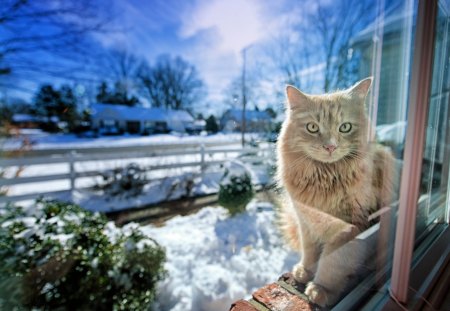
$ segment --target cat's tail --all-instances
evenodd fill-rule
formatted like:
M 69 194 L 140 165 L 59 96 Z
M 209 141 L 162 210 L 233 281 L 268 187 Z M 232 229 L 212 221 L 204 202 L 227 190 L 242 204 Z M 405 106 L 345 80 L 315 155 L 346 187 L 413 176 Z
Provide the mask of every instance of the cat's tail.
M 297 251 L 301 250 L 301 238 L 299 235 L 299 226 L 295 212 L 288 197 L 285 195 L 281 195 L 277 203 L 277 223 L 281 233 L 284 239 L 291 248 Z

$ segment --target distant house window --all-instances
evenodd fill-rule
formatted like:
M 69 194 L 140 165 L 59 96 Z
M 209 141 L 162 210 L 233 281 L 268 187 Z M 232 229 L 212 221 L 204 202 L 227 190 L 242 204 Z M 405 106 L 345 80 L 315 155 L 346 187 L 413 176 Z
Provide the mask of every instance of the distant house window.
M 104 135 L 115 135 L 120 134 L 119 125 L 119 121 L 110 119 L 100 120 L 100 133 Z
M 140 126 L 140 122 L 138 121 L 127 121 L 126 124 L 127 128 L 127 132 L 131 134 L 136 134 L 140 132 L 141 130 Z
M 103 127 L 115 127 L 116 125 L 116 121 L 111 119 L 105 119 L 107 120 L 103 120 L 102 123 Z
M 167 122 L 161 121 L 145 121 L 144 124 L 145 131 L 151 133 L 165 133 L 168 131 L 168 127 Z

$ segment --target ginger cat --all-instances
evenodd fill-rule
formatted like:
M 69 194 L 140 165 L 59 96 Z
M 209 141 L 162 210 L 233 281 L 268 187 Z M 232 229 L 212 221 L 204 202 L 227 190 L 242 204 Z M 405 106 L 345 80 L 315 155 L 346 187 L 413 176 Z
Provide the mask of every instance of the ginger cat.
M 278 158 L 278 179 L 285 192 L 285 200 L 280 209 L 280 218 L 284 235 L 297 252 L 301 252 L 301 260 L 293 269 L 294 278 L 299 282 L 307 284 L 305 293 L 313 303 L 323 306 L 333 305 L 340 297 L 350 275 L 355 272 L 358 261 L 355 253 L 359 250 L 349 247 L 342 247 L 371 225 L 369 215 L 390 203 L 392 191 L 392 175 L 394 159 L 388 149 L 369 141 L 367 137 L 369 122 L 365 110 L 365 99 L 372 81 L 370 77 L 357 83 L 349 89 L 325 95 L 307 95 L 292 86 L 287 86 L 287 111 L 278 142 L 277 148 Z

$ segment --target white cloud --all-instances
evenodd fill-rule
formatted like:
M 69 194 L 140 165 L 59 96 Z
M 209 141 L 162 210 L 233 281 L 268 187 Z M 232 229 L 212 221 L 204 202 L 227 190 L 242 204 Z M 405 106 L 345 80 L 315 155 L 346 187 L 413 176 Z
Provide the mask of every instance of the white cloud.
M 181 14 L 181 24 L 178 34 L 183 40 L 195 40 L 196 44 L 183 54 L 197 66 L 208 87 L 208 103 L 219 111 L 225 107 L 221 106 L 227 87 L 232 80 L 241 75 L 242 65 L 242 50 L 254 44 L 247 57 L 254 55 L 257 43 L 269 38 L 270 34 L 268 25 L 272 24 L 277 15 L 276 10 L 270 10 L 268 2 L 263 0 L 199 0 Z
M 181 25 L 180 36 L 186 38 L 194 36 L 202 31 L 212 31 L 217 37 L 218 44 L 215 48 L 222 52 L 230 52 L 228 51 L 238 52 L 247 46 L 263 38 L 265 34 L 263 16 L 261 16 L 261 6 L 259 2 L 254 0 L 241 1 L 237 0 L 224 1 L 222 0 L 216 0 L 212 1 L 200 1 L 192 9 L 192 11 L 185 15 Z

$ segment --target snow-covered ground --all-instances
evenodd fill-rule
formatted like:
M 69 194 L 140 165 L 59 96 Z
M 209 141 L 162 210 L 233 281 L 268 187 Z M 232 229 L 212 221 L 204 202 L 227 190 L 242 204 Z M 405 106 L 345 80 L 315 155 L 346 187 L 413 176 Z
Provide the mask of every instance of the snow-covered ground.
M 19 149 L 23 144 L 25 137 L 31 145 L 33 150 L 54 149 L 69 149 L 113 147 L 139 146 L 154 145 L 206 143 L 227 143 L 234 142 L 240 144 L 241 134 L 235 133 L 226 134 L 222 133 L 211 135 L 191 135 L 172 133 L 174 134 L 161 134 L 148 136 L 132 135 L 110 136 L 103 136 L 96 138 L 81 138 L 71 134 L 50 134 L 43 132 L 26 132 L 16 137 L 8 139 L 3 142 L 2 148 L 6 150 L 12 150 Z M 247 134 L 247 139 L 255 139 L 259 136 L 255 134 Z
M 101 191 L 95 191 L 87 189 L 74 191 L 73 193 L 68 192 L 58 198 L 73 202 L 91 211 L 108 212 L 135 208 L 164 201 L 174 200 L 183 197 L 193 197 L 217 193 L 225 171 L 225 167 L 213 167 L 204 171 L 204 174 L 188 172 L 152 181 L 145 185 L 140 195 L 132 197 L 127 196 L 126 192 L 119 196 L 112 197 L 107 195 Z M 252 182 L 256 187 L 271 183 L 271 178 L 268 170 L 266 166 L 246 164 L 245 166 L 252 178 Z M 225 166 L 229 165 L 235 162 L 228 162 Z
M 140 194 L 134 195 L 124 190 L 118 195 L 111 195 L 102 190 L 93 188 L 93 186 L 105 184 L 102 177 L 89 177 L 77 179 L 76 184 L 77 188 L 70 192 L 70 180 L 47 181 L 36 183 L 28 183 L 8 186 L 8 195 L 22 195 L 32 193 L 43 193 L 53 191 L 63 191 L 54 195 L 46 195 L 46 197 L 75 203 L 90 211 L 108 212 L 142 207 L 164 201 L 174 200 L 183 197 L 192 197 L 217 193 L 219 189 L 219 185 L 228 166 L 232 164 L 237 165 L 243 165 L 251 175 L 253 184 L 257 187 L 272 183 L 269 166 L 273 160 L 268 158 L 262 163 L 253 164 L 249 163 L 243 164 L 236 159 L 226 162 L 222 165 L 207 166 L 202 173 L 197 167 L 178 168 L 174 169 L 166 169 L 159 171 L 150 171 L 145 174 L 148 179 Z M 154 164 L 167 164 L 186 159 L 179 156 L 175 160 L 171 160 L 166 157 L 161 163 L 159 159 L 134 159 L 77 163 L 77 173 L 94 169 L 107 172 L 115 168 L 120 168 L 132 163 L 138 164 L 143 167 Z M 21 177 L 39 176 L 49 174 L 68 173 L 67 164 L 50 164 L 29 166 L 22 168 Z M 4 173 L 8 177 L 16 172 L 17 168 L 11 168 Z M 20 204 L 26 206 L 32 204 L 34 200 L 20 201 Z M 182 157 L 194 162 L 196 155 Z M 214 157 L 213 160 L 223 159 L 223 155 L 219 157 Z M 234 154 L 230 159 L 235 158 L 238 154 Z
M 283 243 L 276 227 L 274 207 L 270 203 L 253 200 L 247 207 L 246 212 L 232 217 L 228 216 L 227 210 L 221 207 L 207 207 L 192 215 L 186 216 L 178 216 L 170 220 L 162 227 L 156 227 L 151 225 L 141 228 L 144 232 L 153 238 L 166 249 L 167 259 L 166 268 L 170 274 L 159 286 L 159 292 L 155 309 L 161 311 L 205 311 L 228 310 L 233 301 L 243 298 L 248 298 L 254 290 L 268 283 L 275 281 L 283 273 L 290 270 L 298 259 L 298 255 L 289 250 Z
M 201 153 L 195 154 L 168 156 L 156 156 L 144 158 L 121 158 L 120 152 L 117 159 L 103 160 L 100 154 L 97 160 L 75 162 L 74 167 L 75 172 L 80 173 L 100 172 L 106 174 L 131 164 L 135 164 L 146 170 L 145 177 L 148 181 L 140 195 L 131 197 L 127 194 L 113 197 L 106 195 L 103 191 L 93 190 L 92 187 L 104 184 L 102 176 L 78 177 L 75 182 L 76 191 L 70 192 L 70 183 L 68 179 L 44 181 L 10 185 L 1 189 L 7 191 L 7 196 L 38 194 L 57 191 L 62 192 L 52 196 L 54 198 L 74 202 L 90 210 L 104 212 L 139 207 L 163 201 L 176 199 L 187 194 L 186 183 L 191 182 L 193 186 L 188 196 L 192 196 L 209 194 L 218 192 L 218 184 L 224 173 L 223 168 L 218 165 L 206 166 L 204 171 L 200 173 L 199 167 L 193 166 L 154 170 L 153 167 L 164 165 L 176 165 L 180 163 L 201 162 Z M 153 146 L 156 152 L 158 145 L 179 145 L 209 143 L 226 144 L 225 149 L 240 147 L 241 134 L 220 134 L 205 136 L 193 136 L 169 134 L 165 135 L 141 136 L 123 136 L 92 138 L 78 138 L 73 135 L 52 135 L 41 132 L 32 131 L 23 133 L 32 143 L 32 150 L 46 149 L 50 152 L 61 148 L 69 149 L 112 147 L 130 147 L 130 153 L 133 147 L 146 146 Z M 5 167 L 3 173 L 3 178 L 14 178 L 18 173 L 21 178 L 69 173 L 69 163 L 52 163 L 52 158 L 49 154 L 48 163 L 18 167 Z M 238 156 L 239 152 L 207 153 L 203 155 L 205 161 L 219 161 L 233 159 Z M 268 179 L 267 175 L 268 171 L 266 166 L 254 169 L 254 184 L 266 184 Z M 5 141 L 2 147 L 11 148 L 17 148 L 24 136 Z M 248 135 L 248 139 L 257 137 L 254 135 Z M 229 145 L 230 142 L 236 142 L 236 145 Z M 128 149 L 121 152 L 126 155 Z

